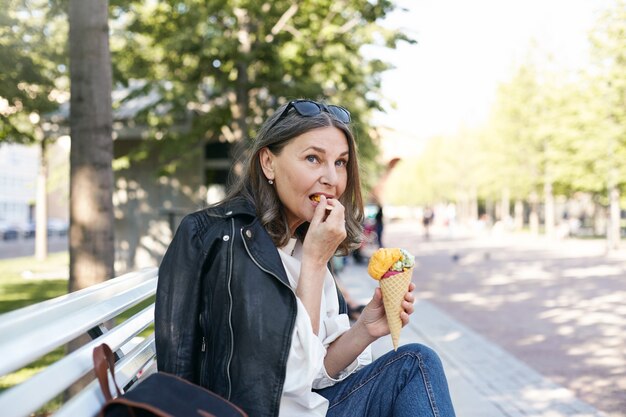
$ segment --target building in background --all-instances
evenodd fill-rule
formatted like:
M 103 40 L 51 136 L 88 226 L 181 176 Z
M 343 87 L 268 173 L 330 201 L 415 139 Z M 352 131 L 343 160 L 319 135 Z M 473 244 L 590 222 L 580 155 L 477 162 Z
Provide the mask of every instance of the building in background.
M 39 149 L 34 146 L 4 143 L 0 145 L 0 226 L 21 227 L 30 222 L 34 221 L 34 209 L 36 188 L 35 183 L 38 171 Z
M 33 145 L 27 145 L 4 143 L 0 145 L 0 239 L 7 240 L 23 237 L 28 238 L 34 237 L 35 227 L 36 181 L 40 166 L 40 147 Z M 69 215 L 69 137 L 65 136 L 48 146 L 47 210 L 48 216 L 48 232 L 54 234 L 64 234 L 67 230 Z
M 179 156 L 183 162 L 173 175 L 161 173 L 162 162 L 160 158 L 163 143 L 157 142 L 153 143 L 144 160 L 131 162 L 127 167 L 115 171 L 114 205 L 115 209 L 115 262 L 116 274 L 139 268 L 158 265 L 168 246 L 180 222 L 185 215 L 201 209 L 220 200 L 224 197 L 232 161 L 229 155 L 231 143 L 209 140 L 185 151 Z M 120 129 L 118 137 L 114 142 L 114 158 L 122 158 L 141 146 L 146 139 L 139 136 L 125 136 L 125 129 Z
M 130 98 L 126 97 L 145 84 L 136 80 L 127 88 L 118 88 L 113 93 L 113 99 L 121 104 L 114 110 L 114 155 L 117 167 L 114 173 L 115 187 L 113 198 L 115 214 L 115 269 L 117 274 L 140 268 L 159 264 L 180 222 L 185 215 L 203 208 L 222 199 L 225 194 L 227 180 L 233 162 L 230 156 L 232 144 L 213 138 L 200 139 L 184 148 L 176 155 L 171 155 L 172 149 L 168 150 L 167 137 L 152 137 L 148 129 L 136 122 L 137 114 L 160 99 L 159 93 L 155 90 Z M 173 160 L 178 161 L 178 169 L 168 174 L 162 169 Z M 186 125 L 189 121 L 180 121 L 179 129 L 183 131 L 190 127 Z M 129 156 L 140 150 L 142 158 L 133 158 Z
M 65 227 L 69 226 L 69 180 L 70 168 L 69 161 L 70 155 L 71 139 L 67 134 L 59 137 L 56 141 L 48 145 L 48 159 L 47 200 L 48 206 L 47 210 L 48 214 L 49 228 L 51 223 L 61 224 Z

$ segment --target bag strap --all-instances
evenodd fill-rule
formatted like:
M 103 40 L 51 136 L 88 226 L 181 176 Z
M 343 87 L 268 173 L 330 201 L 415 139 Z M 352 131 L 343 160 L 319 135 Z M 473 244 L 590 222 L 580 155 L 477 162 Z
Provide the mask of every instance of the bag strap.
M 94 348 L 93 353 L 94 370 L 102 392 L 107 402 L 112 400 L 111 392 L 109 386 L 109 381 L 107 373 L 107 369 L 109 369 L 118 396 L 122 395 L 115 378 L 115 361 L 113 353 L 110 348 L 106 343 L 104 343 Z

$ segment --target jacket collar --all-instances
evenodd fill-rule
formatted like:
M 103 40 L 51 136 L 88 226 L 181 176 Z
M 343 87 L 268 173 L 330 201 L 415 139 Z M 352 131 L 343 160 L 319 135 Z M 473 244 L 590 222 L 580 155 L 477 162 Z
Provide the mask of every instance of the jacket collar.
M 227 217 L 239 216 L 244 215 L 256 217 L 256 210 L 254 204 L 250 201 L 242 197 L 240 198 L 236 198 L 228 202 L 221 207 L 224 212 L 223 214 Z
M 236 198 L 225 204 L 222 208 L 224 217 L 250 217 L 252 221 L 239 228 L 242 238 L 252 257 L 259 267 L 272 275 L 276 277 L 286 285 L 290 287 L 289 281 L 277 248 L 275 246 L 268 233 L 258 220 L 254 204 L 245 198 Z

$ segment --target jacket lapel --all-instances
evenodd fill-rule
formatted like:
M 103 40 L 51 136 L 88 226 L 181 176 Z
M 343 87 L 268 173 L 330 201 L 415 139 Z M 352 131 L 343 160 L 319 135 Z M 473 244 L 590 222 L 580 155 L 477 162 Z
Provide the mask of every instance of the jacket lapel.
M 278 251 L 270 237 L 265 230 L 260 224 L 256 218 L 250 225 L 244 226 L 241 230 L 242 238 L 254 261 L 258 263 L 259 267 L 272 275 L 276 277 L 286 285 L 290 287 L 288 278 Z

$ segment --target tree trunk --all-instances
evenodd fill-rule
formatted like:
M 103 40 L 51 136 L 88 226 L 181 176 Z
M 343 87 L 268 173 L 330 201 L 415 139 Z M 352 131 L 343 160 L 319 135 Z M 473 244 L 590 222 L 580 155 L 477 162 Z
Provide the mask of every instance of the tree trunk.
M 35 257 L 37 261 L 44 261 L 47 257 L 47 181 L 48 173 L 47 142 L 43 138 L 40 143 L 40 163 L 39 172 L 37 176 L 36 194 L 35 237 Z
M 530 195 L 529 199 L 530 207 L 529 222 L 529 226 L 531 234 L 536 235 L 539 233 L 539 227 L 538 202 L 538 198 L 537 194 L 534 190 Z
M 70 26 L 69 41 L 71 88 L 70 125 L 72 142 L 70 157 L 70 268 L 69 290 L 73 291 L 93 285 L 114 277 L 114 222 L 112 196 L 113 186 L 112 160 L 113 154 L 112 129 L 112 104 L 111 100 L 112 74 L 108 38 L 108 0 L 69 0 L 69 18 Z
M 514 226 L 515 230 L 518 232 L 522 230 L 524 225 L 524 209 L 523 202 L 519 199 L 515 201 L 514 210 L 514 217 L 515 215 Z
M 494 202 L 490 199 L 486 199 L 485 202 L 485 211 L 488 222 L 490 226 L 493 225 L 496 219 L 495 214 L 495 207 Z
M 544 211 L 545 233 L 546 237 L 553 238 L 555 235 L 555 213 L 553 189 L 551 183 L 546 183 L 544 186 L 544 196 L 545 206 Z
M 510 193 L 509 189 L 505 187 L 502 191 L 501 198 L 501 219 L 504 224 L 508 226 L 510 219 Z
M 617 187 L 612 187 L 609 191 L 610 206 L 609 211 L 609 221 L 607 227 L 607 245 L 609 250 L 614 250 L 619 249 L 621 236 L 621 221 L 620 194 Z
M 476 187 L 472 187 L 470 193 L 470 220 L 472 223 L 478 220 L 479 219 L 478 196 L 477 190 Z

